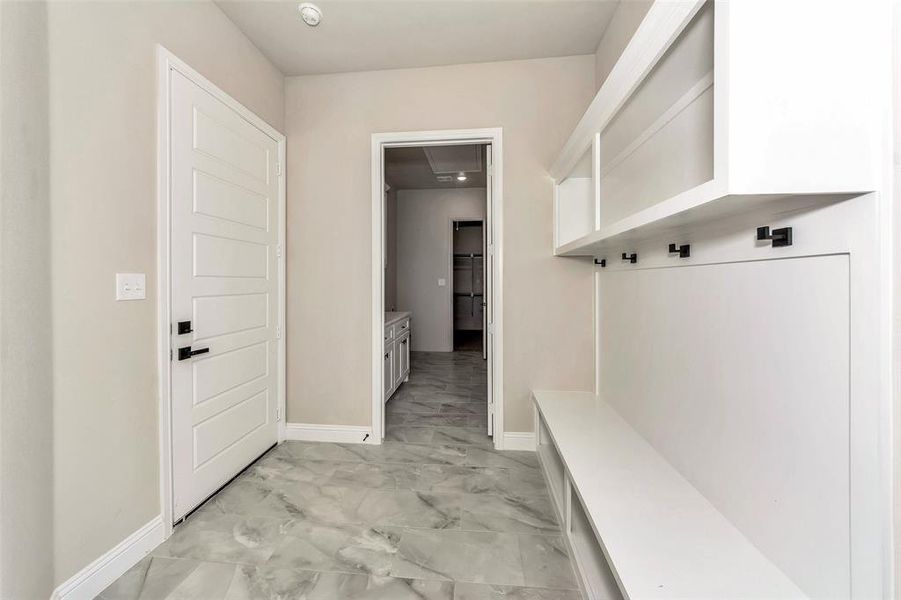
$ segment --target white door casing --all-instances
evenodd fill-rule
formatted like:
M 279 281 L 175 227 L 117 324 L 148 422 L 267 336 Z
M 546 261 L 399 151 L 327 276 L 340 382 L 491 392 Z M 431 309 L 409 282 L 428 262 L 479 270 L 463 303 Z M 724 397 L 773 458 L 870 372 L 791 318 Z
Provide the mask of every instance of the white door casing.
M 278 441 L 283 393 L 281 328 L 283 267 L 281 263 L 282 193 L 280 158 L 283 141 L 250 122 L 243 114 L 179 71 L 171 68 L 168 81 L 169 229 L 169 318 L 171 441 L 172 521 L 178 520 Z M 179 349 L 188 347 L 207 352 L 180 360 Z M 178 334 L 178 321 L 191 321 L 191 333 Z
M 503 416 L 504 412 L 503 377 L 503 171 L 503 128 L 470 129 L 379 133 L 371 135 L 371 253 L 374 258 L 384 251 L 385 222 L 384 173 L 384 149 L 390 147 L 459 144 L 490 144 L 488 214 L 490 262 L 492 285 L 489 328 L 488 363 L 489 426 L 492 427 L 495 448 L 503 450 L 504 438 Z M 372 260 L 371 285 L 372 294 L 371 303 L 371 380 L 372 434 L 367 443 L 380 444 L 384 436 L 384 380 L 385 376 L 384 353 L 384 269 L 380 260 Z
M 490 287 L 486 280 L 489 276 L 488 261 L 488 251 L 487 216 L 482 227 L 482 263 L 483 285 L 482 308 L 482 358 L 487 361 L 488 353 L 488 340 L 487 336 L 488 322 L 488 316 L 487 312 L 490 299 Z M 490 194 L 487 190 L 490 186 L 486 186 L 486 215 L 488 211 L 487 207 L 490 200 Z
M 495 220 L 493 200 L 494 177 L 493 168 L 493 146 L 489 144 L 486 148 L 486 218 L 484 230 L 486 250 L 483 254 L 483 290 L 485 306 L 483 310 L 483 355 L 487 360 L 487 434 L 493 437 L 495 433 L 496 408 L 494 402 L 494 364 L 497 359 L 495 355 L 494 317 L 496 309 L 494 291 L 494 267 L 496 263 L 495 250 Z

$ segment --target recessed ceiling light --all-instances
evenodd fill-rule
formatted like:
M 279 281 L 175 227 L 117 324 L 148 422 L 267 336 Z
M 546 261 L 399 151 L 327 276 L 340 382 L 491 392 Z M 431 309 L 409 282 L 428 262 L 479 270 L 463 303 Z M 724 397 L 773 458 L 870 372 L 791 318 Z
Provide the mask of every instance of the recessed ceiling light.
M 462 182 L 467 180 L 467 177 L 465 173 L 461 172 L 457 175 L 457 180 Z
M 322 19 L 322 10 L 313 3 L 305 2 L 299 5 L 298 9 L 302 19 L 308 26 L 314 27 L 318 26 Z

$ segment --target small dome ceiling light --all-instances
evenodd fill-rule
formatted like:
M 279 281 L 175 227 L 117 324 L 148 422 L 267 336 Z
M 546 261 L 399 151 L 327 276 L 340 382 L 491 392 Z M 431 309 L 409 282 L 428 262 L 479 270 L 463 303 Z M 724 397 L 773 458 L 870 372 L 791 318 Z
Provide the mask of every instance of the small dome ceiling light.
M 302 19 L 308 26 L 315 27 L 319 25 L 322 19 L 322 10 L 313 3 L 305 2 L 299 5 L 298 9 Z
M 457 180 L 462 182 L 467 180 L 467 177 L 465 173 L 461 172 L 457 175 Z

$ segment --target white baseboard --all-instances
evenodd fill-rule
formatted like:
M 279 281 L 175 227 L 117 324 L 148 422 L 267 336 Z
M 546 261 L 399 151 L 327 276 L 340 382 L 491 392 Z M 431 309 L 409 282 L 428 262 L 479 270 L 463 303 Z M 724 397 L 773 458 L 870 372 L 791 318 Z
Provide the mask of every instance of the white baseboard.
M 534 432 L 504 432 L 503 437 L 503 449 L 506 450 L 532 451 L 536 451 L 536 438 Z
M 81 600 L 94 598 L 149 553 L 164 540 L 164 530 L 162 516 L 157 516 L 106 553 L 95 560 L 55 589 L 50 600 Z
M 286 423 L 286 440 L 344 443 L 373 443 L 371 436 L 364 441 L 367 435 L 371 435 L 371 427 L 361 426 L 325 425 L 298 423 Z

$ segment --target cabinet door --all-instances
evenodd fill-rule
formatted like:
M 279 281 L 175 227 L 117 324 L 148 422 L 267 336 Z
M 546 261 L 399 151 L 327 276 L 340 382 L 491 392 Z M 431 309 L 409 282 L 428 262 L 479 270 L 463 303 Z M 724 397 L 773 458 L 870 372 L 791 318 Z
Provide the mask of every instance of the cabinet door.
M 401 374 L 401 364 L 402 360 L 401 357 L 403 353 L 403 340 L 398 340 L 396 343 L 393 370 L 393 385 L 396 389 L 402 379 Z
M 394 368 L 395 358 L 395 347 L 393 343 L 386 345 L 384 356 L 384 385 L 385 401 L 387 401 L 395 386 Z
M 409 371 L 410 345 L 410 336 L 406 335 L 398 344 L 397 361 L 398 365 L 397 372 L 397 379 L 398 385 L 402 382 L 407 375 Z

